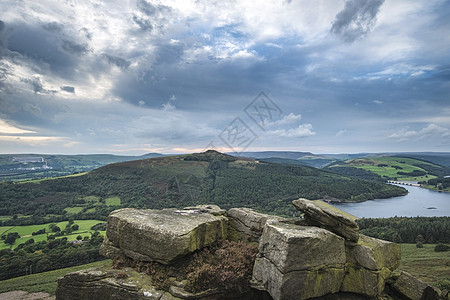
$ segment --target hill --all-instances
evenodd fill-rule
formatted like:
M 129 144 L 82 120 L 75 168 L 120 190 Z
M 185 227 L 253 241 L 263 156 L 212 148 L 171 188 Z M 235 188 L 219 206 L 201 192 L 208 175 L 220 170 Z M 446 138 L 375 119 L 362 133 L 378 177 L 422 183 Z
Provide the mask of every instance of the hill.
M 165 156 L 163 154 L 155 153 L 150 153 L 140 156 L 121 156 L 106 154 L 74 155 L 57 155 L 35 154 L 0 154 L 0 181 L 13 180 L 23 180 L 35 178 L 43 178 L 61 176 L 81 172 L 86 172 L 105 165 L 119 162 Z
M 361 180 L 336 174 L 310 167 L 277 164 L 246 158 L 239 158 L 212 151 L 203 153 L 187 155 L 162 157 L 111 164 L 94 170 L 84 175 L 36 182 L 19 183 L 0 183 L 0 216 L 19 214 L 31 215 L 29 222 L 34 224 L 49 214 L 66 217 L 70 213 L 65 209 L 77 207 L 81 209 L 70 211 L 75 219 L 105 219 L 110 211 L 118 207 L 152 208 L 181 207 L 198 204 L 213 203 L 225 208 L 245 206 L 276 214 L 291 215 L 295 211 L 286 209 L 287 203 L 294 199 L 301 197 L 312 199 L 326 199 L 344 201 L 362 201 L 375 198 L 384 198 L 405 194 L 407 190 L 394 186 Z M 112 197 L 119 197 L 119 206 L 108 205 L 105 200 Z M 41 220 L 40 223 L 53 222 L 53 220 Z
M 371 157 L 367 156 L 359 158 L 336 162 L 328 166 L 326 169 L 340 174 L 358 177 L 360 178 L 384 181 L 387 180 L 414 181 L 424 181 L 438 177 L 442 177 L 450 174 L 450 168 L 423 160 L 404 156 L 383 156 Z
M 263 151 L 259 152 L 242 152 L 240 155 L 244 157 L 254 158 L 255 159 L 260 159 L 265 161 L 285 164 L 300 165 L 309 166 L 317 168 L 323 168 L 338 160 L 333 157 L 318 155 L 308 152 L 279 151 Z

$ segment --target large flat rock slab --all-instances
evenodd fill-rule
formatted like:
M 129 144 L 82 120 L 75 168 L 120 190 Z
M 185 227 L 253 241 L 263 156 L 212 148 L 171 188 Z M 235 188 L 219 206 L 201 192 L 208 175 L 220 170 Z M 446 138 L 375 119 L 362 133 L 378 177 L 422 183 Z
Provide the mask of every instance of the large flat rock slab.
M 141 210 L 126 208 L 112 212 L 108 218 L 106 237 L 105 241 L 101 248 L 101 254 L 111 258 L 121 253 L 133 259 L 143 261 L 156 261 L 165 264 L 170 264 L 179 258 L 227 237 L 228 220 L 225 216 L 217 215 L 192 208 L 185 210 L 168 209 L 160 210 Z
M 311 201 L 306 199 L 301 198 L 292 202 L 297 209 L 303 212 L 305 216 L 305 220 L 308 225 L 317 226 L 333 232 L 341 236 L 350 241 L 357 242 L 359 238 L 359 227 L 355 220 L 357 218 L 320 200 Z

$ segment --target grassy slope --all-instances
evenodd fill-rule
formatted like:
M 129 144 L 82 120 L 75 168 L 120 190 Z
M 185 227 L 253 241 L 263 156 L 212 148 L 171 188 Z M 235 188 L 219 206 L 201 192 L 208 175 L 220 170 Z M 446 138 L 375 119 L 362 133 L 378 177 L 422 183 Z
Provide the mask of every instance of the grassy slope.
M 38 225 L 18 226 L 0 226 L 0 235 L 9 233 L 10 232 L 17 232 L 22 238 L 17 239 L 12 248 L 14 248 L 32 238 L 36 242 L 47 240 L 47 233 L 53 234 L 49 228 L 50 223 Z M 75 240 L 78 235 L 86 236 L 84 235 L 91 236 L 89 235 L 95 231 L 90 229 L 93 226 L 104 221 L 92 220 L 75 220 L 73 223 L 79 225 L 79 229 L 71 233 L 73 234 L 62 236 L 57 238 L 67 237 L 69 241 L 70 240 Z M 63 230 L 69 222 L 67 221 L 63 221 L 55 224 Z M 46 233 L 38 235 L 32 236 L 32 233 L 41 229 L 46 228 Z M 9 248 L 10 246 L 0 241 L 0 250 L 2 249 Z M 106 232 L 100 232 L 103 234 Z
M 430 284 L 435 285 L 441 288 L 438 283 L 447 280 L 448 284 L 450 284 L 450 252 L 435 252 L 434 250 L 435 244 L 424 244 L 424 248 L 417 248 L 415 244 L 401 244 L 402 250 L 402 262 L 399 269 L 406 271 L 418 278 Z
M 431 163 L 411 158 L 397 157 L 383 156 L 385 157 L 361 158 L 347 161 L 343 164 L 335 165 L 338 166 L 343 166 L 360 168 L 372 172 L 388 179 L 396 178 L 403 181 L 421 181 L 436 178 L 436 176 L 430 174 L 422 168 L 417 166 L 418 164 L 439 167 L 439 166 Z M 408 173 L 414 171 L 414 170 L 423 171 L 428 173 L 427 177 L 425 176 L 412 177 L 404 175 L 397 174 L 397 172 L 403 172 Z M 387 166 L 380 166 L 378 165 L 389 165 Z M 401 168 L 403 169 L 396 169 Z
M 0 281 L 0 293 L 17 290 L 23 290 L 31 293 L 40 292 L 46 292 L 54 296 L 57 285 L 57 279 L 63 276 L 68 273 L 90 268 L 95 267 L 100 267 L 111 264 L 110 260 L 101 261 L 92 263 L 73 267 L 56 270 L 42 273 L 14 278 L 2 281 Z

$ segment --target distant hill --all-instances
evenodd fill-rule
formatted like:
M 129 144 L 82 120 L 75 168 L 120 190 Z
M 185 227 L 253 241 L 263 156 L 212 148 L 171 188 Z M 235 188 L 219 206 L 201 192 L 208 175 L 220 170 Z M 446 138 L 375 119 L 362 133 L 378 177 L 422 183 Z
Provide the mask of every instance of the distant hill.
M 337 161 L 337 159 L 333 157 L 328 157 L 314 154 L 310 152 L 304 152 L 282 151 L 264 151 L 260 152 L 243 152 L 239 155 L 243 157 L 248 157 L 257 159 L 261 159 L 265 161 L 286 164 L 300 165 L 309 166 L 317 168 L 323 168 L 327 166 L 332 163 Z
M 429 162 L 443 166 L 450 167 L 450 153 L 446 152 L 425 152 L 421 153 L 402 153 L 400 156 L 408 157 L 417 159 Z
M 0 154 L 0 181 L 13 180 L 20 180 L 36 178 L 42 178 L 62 176 L 79 172 L 86 172 L 105 165 L 113 163 L 133 160 L 137 160 L 164 156 L 163 154 L 155 153 L 150 153 L 140 156 L 122 156 L 107 154 L 73 155 L 57 155 L 35 154 Z
M 49 214 L 58 215 L 65 215 L 69 206 L 74 213 L 72 217 L 90 219 L 104 219 L 114 207 L 108 206 L 104 199 L 115 197 L 120 197 L 120 207 L 152 208 L 181 207 L 197 204 L 213 203 L 225 208 L 236 207 L 250 207 L 265 212 L 288 215 L 296 213 L 289 201 L 302 197 L 313 199 L 326 199 L 344 201 L 362 201 L 375 198 L 383 198 L 405 194 L 406 190 L 400 187 L 356 179 L 310 167 L 280 164 L 260 161 L 248 158 L 239 158 L 213 151 L 202 153 L 130 161 L 106 165 L 81 176 L 17 184 L 0 183 L 0 215 L 27 214 L 36 216 Z
M 445 161 L 445 156 L 436 156 L 416 155 L 408 154 L 408 156 L 366 156 L 355 159 L 351 159 L 344 161 L 338 161 L 325 168 L 330 171 L 349 176 L 353 176 L 370 180 L 379 180 L 424 181 L 438 177 L 443 177 L 450 174 L 450 168 L 444 165 L 440 165 L 414 157 L 441 158 L 435 160 Z
M 305 152 L 285 151 L 262 151 L 258 152 L 240 152 L 239 156 L 259 159 L 264 158 L 269 158 L 274 157 L 288 159 L 293 159 L 295 160 L 305 156 L 315 156 L 313 153 L 309 152 Z

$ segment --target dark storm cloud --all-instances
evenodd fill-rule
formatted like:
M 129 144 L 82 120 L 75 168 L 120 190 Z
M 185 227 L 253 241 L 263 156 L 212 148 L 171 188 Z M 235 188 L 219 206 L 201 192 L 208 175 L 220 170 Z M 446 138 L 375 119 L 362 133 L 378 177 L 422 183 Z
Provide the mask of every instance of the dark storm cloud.
M 132 18 L 135 24 L 139 26 L 141 30 L 146 31 L 151 31 L 153 30 L 153 26 L 150 21 L 151 20 L 144 19 L 139 17 L 135 15 Z
M 6 41 L 7 39 L 6 34 L 4 30 L 5 26 L 5 24 L 4 22 L 0 20 L 0 55 L 2 54 L 3 50 L 6 46 Z
M 63 40 L 62 43 L 62 48 L 66 51 L 73 54 L 81 55 L 87 53 L 89 50 L 88 45 L 84 44 L 85 45 L 78 44 L 74 42 L 67 40 Z
M 75 93 L 75 88 L 71 86 L 62 86 L 59 88 L 63 91 L 70 93 Z
M 54 94 L 58 91 L 53 90 L 49 90 L 44 88 L 40 79 L 41 78 L 35 78 L 31 79 L 27 78 L 23 78 L 22 81 L 27 84 L 30 85 L 34 93 L 45 94 Z
M 56 22 L 52 22 L 50 23 L 44 24 L 42 27 L 48 31 L 53 32 L 61 32 L 63 29 L 63 25 Z
M 165 14 L 171 11 L 170 7 L 163 5 L 156 5 L 151 3 L 144 0 L 138 0 L 137 3 L 137 7 L 139 11 L 148 16 L 156 16 L 160 14 Z
M 379 10 L 384 1 L 385 0 L 348 0 L 345 5 L 344 9 L 337 14 L 332 26 L 331 32 L 341 37 L 346 42 L 353 42 L 369 33 L 376 22 L 376 17 Z
M 83 27 L 84 28 L 80 29 L 80 32 L 82 32 L 86 38 L 86 39 L 91 40 L 92 40 L 92 34 L 87 28 Z
M 59 34 L 46 30 L 41 26 L 35 26 L 27 24 L 8 24 L 12 29 L 7 40 L 7 48 L 14 54 L 19 54 L 35 61 L 37 65 L 42 65 L 45 63 L 49 65 L 50 69 L 60 76 L 70 76 L 73 72 L 73 67 L 77 64 L 77 60 L 73 53 L 79 51 L 84 51 L 83 47 L 77 48 L 76 44 L 71 42 L 65 43 L 61 40 Z M 60 45 L 65 45 L 66 51 L 64 51 Z
M 153 4 L 144 0 L 138 0 L 136 4 L 139 14 L 133 14 L 132 19 L 135 24 L 143 31 L 147 31 L 152 32 L 155 28 L 162 29 L 167 22 L 166 18 L 173 10 L 169 7 L 164 5 L 158 4 Z
M 444 65 L 437 69 L 435 73 L 431 76 L 431 79 L 450 82 L 450 65 Z
M 128 68 L 130 66 L 131 62 L 124 59 L 120 57 L 115 56 L 104 53 L 102 55 L 108 62 L 108 63 L 116 66 L 123 70 Z

